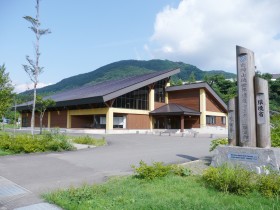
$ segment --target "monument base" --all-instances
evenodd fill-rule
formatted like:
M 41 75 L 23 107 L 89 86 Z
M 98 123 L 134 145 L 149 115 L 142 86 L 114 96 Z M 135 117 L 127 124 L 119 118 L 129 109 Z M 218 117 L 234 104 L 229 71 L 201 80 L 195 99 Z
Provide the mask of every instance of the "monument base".
M 280 148 L 268 148 L 270 149 L 264 148 L 249 147 L 227 146 L 219 146 L 215 149 L 215 153 L 212 159 L 211 166 L 217 167 L 226 164 L 236 166 L 240 166 L 245 168 L 251 171 L 253 171 L 259 174 L 262 173 L 267 173 L 271 170 L 279 172 L 280 170 Z

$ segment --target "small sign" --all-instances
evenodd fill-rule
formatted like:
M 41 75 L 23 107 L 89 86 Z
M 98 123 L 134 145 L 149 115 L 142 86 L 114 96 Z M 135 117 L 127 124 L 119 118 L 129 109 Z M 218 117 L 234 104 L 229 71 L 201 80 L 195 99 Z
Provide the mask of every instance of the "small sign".
M 256 104 L 257 120 L 257 124 L 265 124 L 266 119 L 265 108 L 265 102 L 264 104 L 265 100 L 264 95 L 263 93 L 258 93 L 256 96 Z
M 243 154 L 233 153 L 229 153 L 228 156 L 229 159 L 233 160 L 246 161 L 250 161 L 257 162 L 259 157 L 258 156 L 257 154 Z

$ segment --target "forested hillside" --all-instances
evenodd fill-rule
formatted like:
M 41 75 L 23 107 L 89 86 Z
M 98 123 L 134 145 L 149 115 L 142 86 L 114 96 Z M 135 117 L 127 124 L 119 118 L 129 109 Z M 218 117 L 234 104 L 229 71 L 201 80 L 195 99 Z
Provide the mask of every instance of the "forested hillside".
M 179 78 L 180 80 L 187 81 L 192 73 L 195 75 L 196 80 L 202 80 L 205 75 L 221 74 L 226 78 L 235 78 L 237 75 L 223 71 L 203 71 L 195 66 L 181 62 L 174 62 L 166 60 L 151 60 L 147 61 L 131 60 L 123 60 L 106 65 L 95 70 L 87 73 L 81 74 L 64 79 L 57 83 L 37 90 L 40 95 L 48 95 L 54 93 L 81 86 L 91 84 L 95 84 L 110 80 L 114 80 L 136 75 L 140 75 L 157 71 L 170 70 L 168 69 L 181 68 L 181 73 L 180 73 L 171 79 L 176 82 Z M 25 96 L 32 92 L 28 91 L 20 94 L 21 96 Z

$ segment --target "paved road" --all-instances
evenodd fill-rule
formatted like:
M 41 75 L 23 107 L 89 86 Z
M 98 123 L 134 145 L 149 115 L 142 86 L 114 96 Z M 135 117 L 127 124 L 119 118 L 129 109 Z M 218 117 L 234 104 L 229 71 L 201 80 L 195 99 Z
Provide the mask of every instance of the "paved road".
M 139 163 L 140 160 L 150 163 L 154 161 L 161 161 L 167 163 L 179 163 L 193 160 L 210 155 L 209 151 L 209 146 L 211 139 L 208 137 L 201 138 L 196 138 L 173 136 L 163 136 L 134 134 L 136 135 L 106 135 L 108 146 L 69 152 L 26 155 L 20 155 L 0 157 L 0 176 L 30 191 L 21 198 L 17 198 L 5 204 L 8 209 L 31 204 L 41 202 L 40 195 L 51 190 L 73 186 L 78 186 L 84 183 L 96 183 L 104 181 L 111 176 L 129 174 L 132 172 L 131 165 Z

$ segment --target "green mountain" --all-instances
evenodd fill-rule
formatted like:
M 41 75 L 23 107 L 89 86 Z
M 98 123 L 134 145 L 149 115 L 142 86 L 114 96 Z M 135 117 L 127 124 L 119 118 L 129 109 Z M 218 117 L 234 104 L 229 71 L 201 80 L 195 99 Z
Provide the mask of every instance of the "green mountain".
M 174 62 L 167 60 L 151 60 L 147 61 L 131 60 L 123 60 L 106 65 L 95 70 L 87 73 L 81 74 L 64 79 L 59 82 L 55 84 L 51 85 L 38 89 L 37 93 L 41 95 L 47 95 L 78 87 L 85 85 L 94 84 L 100 83 L 106 81 L 119 79 L 136 75 L 140 75 L 154 72 L 177 68 L 181 68 L 181 72 L 173 77 L 172 78 L 173 82 L 174 81 L 181 79 L 186 82 L 193 71 L 197 80 L 202 80 L 205 75 L 221 74 L 225 76 L 225 78 L 235 78 L 237 75 L 223 71 L 203 71 L 195 66 L 181 62 Z M 25 96 L 31 94 L 32 89 L 31 91 L 27 91 L 20 94 Z

